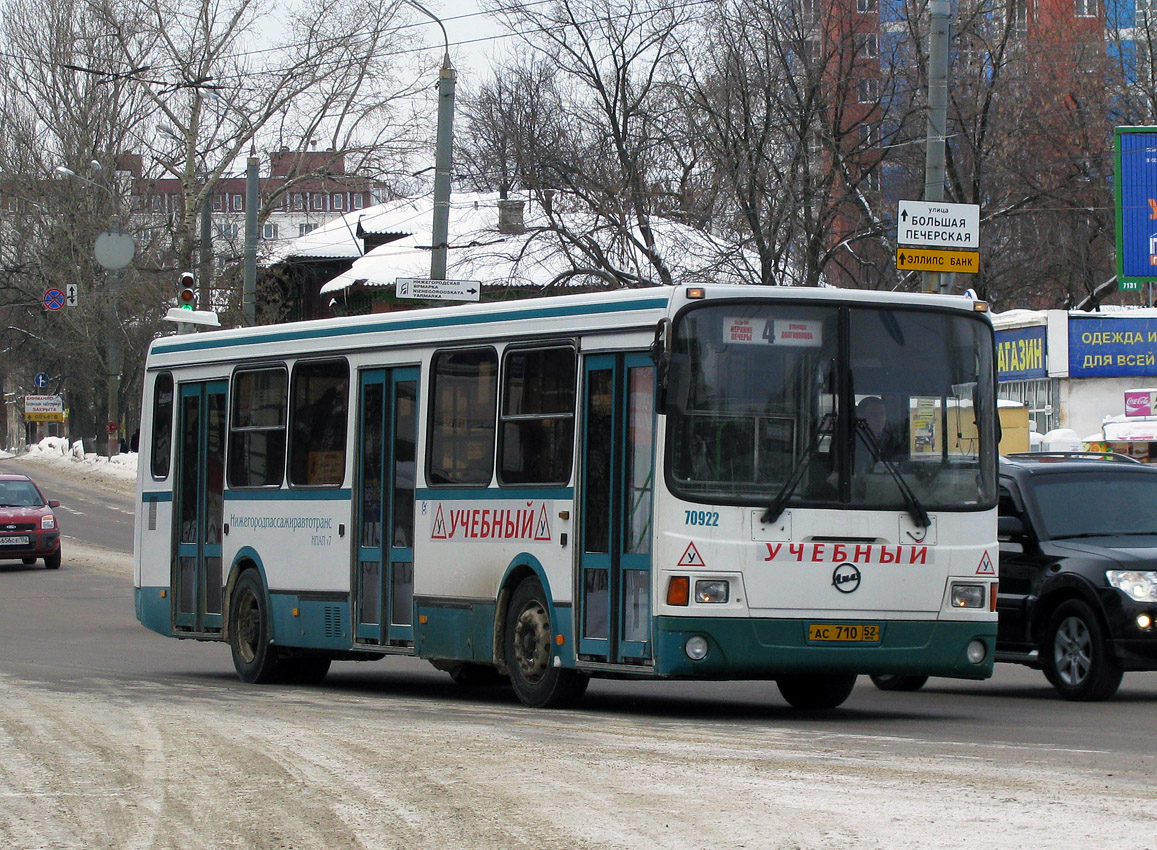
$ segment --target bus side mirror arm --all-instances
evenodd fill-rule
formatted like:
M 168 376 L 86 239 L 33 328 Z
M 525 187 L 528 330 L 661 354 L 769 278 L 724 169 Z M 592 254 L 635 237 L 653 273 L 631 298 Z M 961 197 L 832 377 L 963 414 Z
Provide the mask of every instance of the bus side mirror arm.
M 656 409 L 660 412 L 666 412 L 666 404 L 669 374 L 670 358 L 670 343 L 668 331 L 670 326 L 670 319 L 662 318 L 656 325 L 653 341 L 648 352 L 656 370 Z

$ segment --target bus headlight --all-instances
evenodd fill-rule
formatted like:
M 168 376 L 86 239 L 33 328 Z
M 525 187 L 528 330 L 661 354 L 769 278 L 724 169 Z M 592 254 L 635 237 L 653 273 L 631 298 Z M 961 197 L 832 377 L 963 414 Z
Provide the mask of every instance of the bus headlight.
M 964 584 L 952 583 L 950 603 L 953 608 L 983 608 L 985 604 L 985 584 Z
M 695 585 L 695 599 L 697 603 L 725 603 L 729 601 L 729 581 L 719 579 L 711 579 L 709 580 L 696 580 Z
M 694 661 L 698 661 L 705 658 L 708 652 L 708 644 L 706 639 L 701 636 L 696 635 L 689 638 L 685 644 L 685 652 L 688 658 Z
M 975 664 L 979 664 L 983 662 L 987 655 L 987 649 L 984 643 L 979 640 L 972 640 L 967 647 L 966 654 L 969 662 Z
M 1106 578 L 1109 584 L 1123 592 L 1135 601 L 1144 602 L 1157 602 L 1157 571 L 1109 570 L 1106 573 Z

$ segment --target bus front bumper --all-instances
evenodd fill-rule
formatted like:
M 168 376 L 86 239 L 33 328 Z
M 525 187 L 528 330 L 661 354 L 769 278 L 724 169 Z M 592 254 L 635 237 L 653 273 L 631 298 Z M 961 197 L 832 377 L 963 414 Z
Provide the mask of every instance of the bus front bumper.
M 825 629 L 826 640 L 809 639 L 809 626 L 832 625 L 818 620 L 658 617 L 656 623 L 655 673 L 667 677 L 717 679 L 772 679 L 781 674 L 839 673 L 876 674 L 909 674 L 974 679 L 983 679 L 992 676 L 997 623 L 921 620 L 880 622 L 878 640 L 839 641 L 838 634 Z M 688 651 L 688 640 L 700 638 L 691 645 L 701 650 L 706 641 L 706 655 L 694 661 Z M 974 662 L 979 644 L 983 646 L 983 658 Z M 840 625 L 855 625 L 859 621 L 841 620 Z

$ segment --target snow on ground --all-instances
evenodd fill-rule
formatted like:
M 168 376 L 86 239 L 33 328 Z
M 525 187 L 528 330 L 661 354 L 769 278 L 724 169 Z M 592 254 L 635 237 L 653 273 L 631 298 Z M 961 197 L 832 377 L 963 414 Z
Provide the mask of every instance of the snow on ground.
M 136 481 L 137 465 L 138 454 L 134 452 L 118 454 L 110 458 L 94 453 L 84 453 L 83 441 L 76 441 L 70 445 L 67 439 L 59 437 L 48 437 L 28 447 L 27 453 L 16 455 L 0 450 L 0 459 L 17 457 L 44 463 L 49 463 L 62 470 L 72 470 L 86 475 L 92 474 L 124 481 Z

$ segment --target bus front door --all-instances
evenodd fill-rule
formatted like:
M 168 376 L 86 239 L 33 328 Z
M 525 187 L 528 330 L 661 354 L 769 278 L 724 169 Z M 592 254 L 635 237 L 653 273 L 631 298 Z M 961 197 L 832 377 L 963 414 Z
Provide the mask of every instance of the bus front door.
M 183 383 L 180 389 L 179 431 L 177 440 L 176 547 L 172 585 L 174 592 L 174 628 L 179 631 L 196 633 L 220 632 L 222 628 L 222 545 L 226 407 L 226 381 Z
M 584 657 L 614 663 L 646 663 L 651 657 L 651 561 L 654 406 L 654 367 L 646 354 L 592 355 L 585 358 L 581 516 L 579 651 Z
M 358 550 L 355 604 L 358 642 L 373 645 L 413 646 L 413 549 L 418 369 L 410 368 L 365 370 L 360 379 L 360 445 L 357 499 Z

